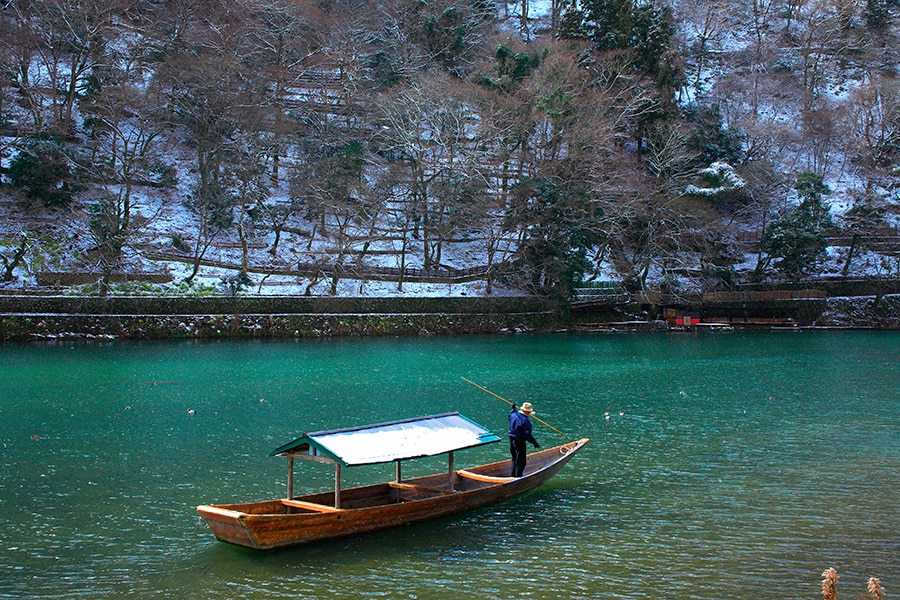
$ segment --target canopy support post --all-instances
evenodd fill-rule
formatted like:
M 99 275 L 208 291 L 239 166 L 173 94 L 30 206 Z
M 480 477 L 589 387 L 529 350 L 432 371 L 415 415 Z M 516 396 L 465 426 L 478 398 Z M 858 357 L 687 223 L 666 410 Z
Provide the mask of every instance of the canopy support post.
M 294 458 L 292 455 L 288 455 L 288 474 L 287 495 L 287 499 L 293 499 L 294 495 L 293 491 L 294 489 Z
M 400 461 L 399 459 L 395 461 L 395 471 L 396 475 L 395 479 L 398 483 L 402 481 L 401 466 L 401 459 Z
M 340 507 L 340 482 L 341 466 L 339 462 L 335 462 L 335 488 L 334 507 L 338 510 Z
M 448 468 L 449 490 L 450 492 L 454 492 L 454 452 L 450 450 L 448 461 Z

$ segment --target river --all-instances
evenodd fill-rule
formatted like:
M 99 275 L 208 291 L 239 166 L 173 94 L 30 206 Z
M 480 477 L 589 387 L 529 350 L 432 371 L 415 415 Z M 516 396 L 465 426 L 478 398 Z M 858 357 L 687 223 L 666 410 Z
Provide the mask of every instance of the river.
M 529 335 L 270 341 L 0 344 L 0 439 L 4 453 L 0 471 L 0 598 L 579 598 L 818 598 L 821 571 L 834 566 L 840 575 L 839 596 L 858 597 L 870 576 L 878 576 L 890 596 L 900 591 L 900 332 L 783 332 L 698 334 Z M 532 402 L 541 418 L 565 433 L 561 436 L 535 422 L 535 434 L 544 446 L 588 436 L 592 441 L 553 481 L 524 497 L 454 517 L 316 545 L 262 553 L 218 543 L 193 510 L 197 504 L 264 499 L 286 493 L 286 460 L 267 456 L 271 450 L 305 432 L 457 410 L 503 436 L 507 405 L 461 380 L 463 376 L 510 400 Z M 331 470 L 299 464 L 296 494 L 331 487 Z M 508 448 L 502 443 L 456 454 L 458 468 L 506 457 Z M 344 486 L 391 477 L 392 466 L 344 469 Z M 405 466 L 406 477 L 446 467 L 442 458 Z

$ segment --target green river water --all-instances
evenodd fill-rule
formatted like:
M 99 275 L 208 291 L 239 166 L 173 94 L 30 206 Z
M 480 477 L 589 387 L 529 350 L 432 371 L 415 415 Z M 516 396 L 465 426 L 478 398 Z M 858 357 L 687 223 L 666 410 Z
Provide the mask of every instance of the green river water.
M 879 577 L 890 598 L 900 596 L 900 332 L 786 332 L 753 334 L 530 335 L 372 339 L 24 345 L 0 345 L 0 598 L 698 598 L 820 598 L 820 573 L 833 565 L 841 576 L 839 597 L 858 598 L 869 576 Z M 286 493 L 286 460 L 267 456 L 271 450 L 305 432 L 457 410 L 504 436 L 507 405 L 461 380 L 464 376 L 511 400 L 533 402 L 540 417 L 566 433 L 563 437 L 535 423 L 535 433 L 544 447 L 587 436 L 592 442 L 551 482 L 522 498 L 437 521 L 294 549 L 260 553 L 217 542 L 193 510 L 197 504 L 265 499 Z M 299 464 L 297 494 L 331 487 L 330 468 Z M 459 468 L 507 457 L 504 442 L 456 454 Z M 344 486 L 390 478 L 393 466 L 344 469 Z M 442 457 L 406 464 L 405 477 L 447 467 Z

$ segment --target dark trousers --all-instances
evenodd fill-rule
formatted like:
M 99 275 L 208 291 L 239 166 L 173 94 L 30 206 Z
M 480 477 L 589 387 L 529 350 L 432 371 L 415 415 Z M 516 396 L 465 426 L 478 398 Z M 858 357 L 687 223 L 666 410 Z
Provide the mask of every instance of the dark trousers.
M 511 477 L 521 477 L 525 469 L 527 459 L 526 446 L 526 440 L 510 438 L 510 445 L 511 461 L 512 465 L 511 472 Z

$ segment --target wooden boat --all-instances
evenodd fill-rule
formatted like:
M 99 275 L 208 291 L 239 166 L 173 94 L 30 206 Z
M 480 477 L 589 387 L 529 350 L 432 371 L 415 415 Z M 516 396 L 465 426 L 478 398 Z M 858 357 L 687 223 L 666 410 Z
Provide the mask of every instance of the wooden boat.
M 273 451 L 272 455 L 288 456 L 289 461 L 288 498 L 232 504 L 200 505 L 197 510 L 219 540 L 255 549 L 269 549 L 352 535 L 443 516 L 499 502 L 527 492 L 549 480 L 588 442 L 587 438 L 529 454 L 525 474 L 518 478 L 509 477 L 511 461 L 507 460 L 465 469 L 454 469 L 454 451 L 497 441 L 499 437 L 456 412 L 355 428 L 310 433 Z M 333 463 L 335 467 L 335 490 L 295 497 L 292 492 L 294 458 Z M 340 490 L 341 466 L 382 463 L 396 461 L 395 481 Z M 408 459 L 447 453 L 449 457 L 448 472 L 402 480 L 401 462 Z

